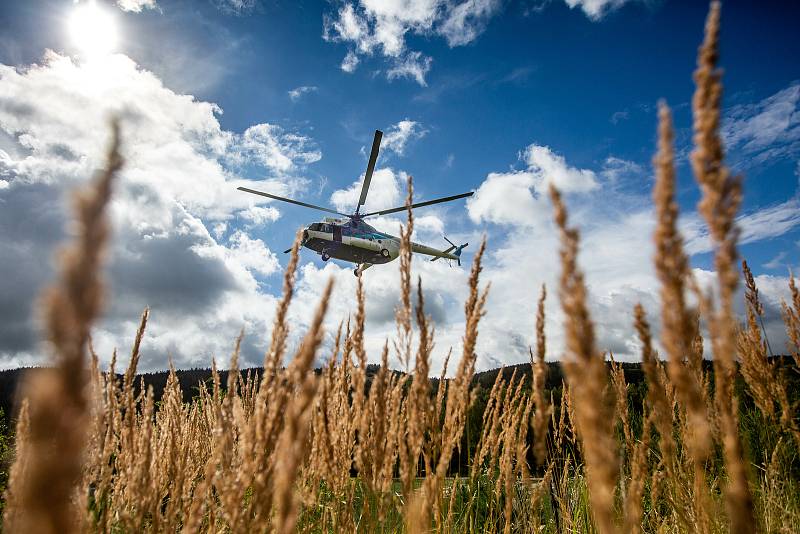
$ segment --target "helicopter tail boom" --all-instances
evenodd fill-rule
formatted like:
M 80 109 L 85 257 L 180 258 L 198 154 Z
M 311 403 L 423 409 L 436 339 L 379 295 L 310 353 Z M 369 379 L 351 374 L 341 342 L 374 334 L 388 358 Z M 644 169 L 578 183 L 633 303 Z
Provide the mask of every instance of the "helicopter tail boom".
M 434 254 L 427 252 L 419 252 L 435 256 L 429 261 L 435 261 L 442 258 L 450 260 L 456 260 L 459 266 L 461 265 L 460 258 L 463 249 L 467 247 L 469 243 L 465 243 L 457 246 L 445 237 L 445 239 L 451 246 L 444 250 L 438 251 Z

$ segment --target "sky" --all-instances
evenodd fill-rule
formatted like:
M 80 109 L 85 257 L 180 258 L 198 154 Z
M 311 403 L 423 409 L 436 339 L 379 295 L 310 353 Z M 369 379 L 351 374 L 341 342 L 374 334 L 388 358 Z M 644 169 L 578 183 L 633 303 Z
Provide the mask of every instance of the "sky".
M 323 214 L 236 191 L 242 185 L 350 212 L 355 206 L 375 128 L 386 132 L 367 203 L 369 211 L 402 205 L 408 176 L 414 177 L 415 201 L 475 190 L 474 197 L 417 211 L 414 240 L 434 246 L 468 242 L 462 267 L 415 256 L 412 268 L 422 285 L 427 309 L 436 329 L 432 371 L 437 373 L 449 349 L 459 355 L 469 266 L 481 238 L 488 240 L 482 282 L 492 284 L 477 346 L 479 370 L 525 362 L 534 337 L 535 304 L 542 283 L 547 285 L 548 359 L 559 359 L 563 348 L 562 318 L 557 300 L 558 244 L 546 190 L 552 182 L 564 192 L 572 221 L 582 230 L 580 261 L 586 273 L 599 347 L 626 361 L 639 359 L 631 309 L 641 301 L 658 331 L 658 285 L 652 265 L 654 216 L 651 201 L 657 101 L 664 98 L 674 112 L 682 230 L 696 278 L 705 288 L 713 283 L 713 251 L 698 210 L 699 191 L 690 171 L 692 74 L 707 8 L 703 2 L 672 0 L 128 0 L 111 1 L 33 0 L 0 4 L 0 246 L 0 368 L 43 364 L 49 353 L 41 338 L 36 295 L 53 279 L 57 247 L 69 233 L 69 193 L 102 167 L 111 116 L 120 117 L 125 161 L 110 209 L 113 233 L 105 274 L 109 288 L 103 317 L 92 336 L 102 362 L 109 362 L 113 350 L 129 352 L 142 309 L 149 305 L 151 316 L 141 358 L 141 369 L 208 367 L 212 357 L 225 366 L 237 335 L 243 330 L 242 366 L 259 366 L 268 342 L 289 246 L 298 227 L 320 220 Z M 730 167 L 744 178 L 740 250 L 753 269 L 766 307 L 766 328 L 775 353 L 787 350 L 779 312 L 791 271 L 800 272 L 800 41 L 795 37 L 800 3 L 728 1 L 722 9 L 721 64 L 724 69 L 723 135 Z M 328 358 L 338 324 L 354 311 L 355 280 L 350 264 L 322 260 L 306 248 L 301 254 L 295 297 L 289 312 L 294 347 L 307 327 L 327 279 L 336 279 L 320 362 Z M 378 362 L 382 345 L 395 336 L 394 313 L 399 298 L 397 261 L 364 272 L 369 360 Z M 374 218 L 375 227 L 397 235 L 402 216 Z

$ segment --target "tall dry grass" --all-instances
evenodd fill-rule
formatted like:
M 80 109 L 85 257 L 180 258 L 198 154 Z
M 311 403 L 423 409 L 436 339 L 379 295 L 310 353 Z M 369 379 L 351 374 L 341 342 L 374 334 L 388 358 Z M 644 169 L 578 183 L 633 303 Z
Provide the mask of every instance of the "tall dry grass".
M 294 354 L 287 354 L 288 314 L 294 291 L 300 236 L 293 245 L 261 373 L 239 371 L 240 336 L 233 345 L 226 384 L 212 361 L 212 381 L 198 383 L 198 393 L 188 403 L 173 366 L 160 400 L 136 377 L 149 315 L 145 309 L 125 373 L 117 375 L 117 353 L 104 373 L 90 344 L 89 331 L 100 310 L 102 253 L 108 230 L 104 212 L 120 162 L 117 126 L 106 167 L 76 203 L 76 236 L 61 260 L 61 278 L 42 305 L 54 356 L 52 369 L 30 379 L 17 421 L 16 449 L 3 525 L 10 532 L 504 532 L 789 532 L 800 523 L 797 410 L 790 376 L 772 360 L 760 320 L 764 312 L 753 275 L 743 263 L 746 317 L 741 325 L 732 310 L 738 282 L 735 217 L 741 200 L 740 181 L 726 171 L 719 134 L 721 79 L 718 67 L 719 4 L 712 3 L 695 75 L 693 170 L 703 193 L 700 207 L 715 245 L 718 301 L 698 290 L 678 227 L 673 124 L 667 104 L 660 104 L 653 198 L 656 217 L 654 266 L 661 286 L 658 338 L 641 304 L 633 308 L 631 321 L 641 345 L 645 391 L 639 404 L 625 367 L 606 358 L 594 335 L 589 293 L 578 260 L 579 232 L 569 225 L 567 201 L 553 188 L 551 194 L 562 249 L 558 296 L 564 316 L 564 383 L 548 390 L 544 286 L 538 299 L 530 371 L 499 372 L 491 388 L 475 386 L 476 346 L 489 288 L 480 281 L 486 242 L 476 251 L 469 277 L 461 354 L 448 356 L 438 382 L 429 379 L 436 330 L 426 312 L 421 279 L 413 283 L 410 240 L 414 225 L 411 210 L 401 232 L 400 283 L 396 340 L 384 344 L 377 372 L 367 370 L 365 289 L 358 279 L 355 314 L 339 323 L 332 347 L 323 347 L 324 321 L 333 285 L 328 282 L 304 339 Z M 790 278 L 791 301 L 782 308 L 796 364 L 800 358 L 800 293 Z M 712 373 L 703 361 L 702 324 L 706 325 L 715 366 Z M 477 447 L 462 452 L 470 422 L 480 420 Z M 403 371 L 389 370 L 390 347 Z M 478 398 L 486 404 L 482 414 L 473 411 Z M 466 451 L 469 465 L 454 467 Z M 311 366 L 321 359 L 327 362 L 317 373 Z

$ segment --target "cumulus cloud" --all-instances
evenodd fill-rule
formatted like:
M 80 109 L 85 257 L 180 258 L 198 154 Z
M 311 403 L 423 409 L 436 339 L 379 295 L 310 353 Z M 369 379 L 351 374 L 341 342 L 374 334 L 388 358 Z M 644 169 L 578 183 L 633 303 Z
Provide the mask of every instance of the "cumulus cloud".
M 409 78 L 413 79 L 421 86 L 426 87 L 427 83 L 425 77 L 431 68 L 432 58 L 424 55 L 420 52 L 416 51 L 406 53 L 403 57 L 395 59 L 392 65 L 387 72 L 387 78 L 391 80 L 399 78 Z
M 286 131 L 280 126 L 266 123 L 262 123 L 247 128 L 243 134 L 238 138 L 236 160 L 255 161 L 278 173 L 287 173 L 296 171 L 298 167 L 303 166 L 319 161 L 322 156 L 320 151 L 309 137 Z
M 230 246 L 225 251 L 227 255 L 227 259 L 234 264 L 234 268 L 239 265 L 252 272 L 259 274 L 263 276 L 267 276 L 277 271 L 280 266 L 276 256 L 273 252 L 269 250 L 262 240 L 250 238 L 247 234 L 242 231 L 236 231 L 229 239 Z
M 387 128 L 382 139 L 382 149 L 386 151 L 391 151 L 401 156 L 404 154 L 407 145 L 410 141 L 420 139 L 427 134 L 427 130 L 418 122 L 407 119 L 405 119 Z
M 522 171 L 517 171 L 506 173 L 490 173 L 487 178 L 478 188 L 474 196 L 468 200 L 467 205 L 470 218 L 476 223 L 480 223 L 484 221 L 500 224 L 518 225 L 526 222 L 533 223 L 533 218 L 538 212 L 538 208 L 541 204 L 532 192 L 536 185 L 536 177 L 532 172 Z
M 360 60 L 358 56 L 354 51 L 350 50 L 343 59 L 340 67 L 344 72 L 348 73 L 352 73 L 356 70 Z
M 270 124 L 255 125 L 240 135 L 220 128 L 218 106 L 169 90 L 152 74 L 121 54 L 107 58 L 102 65 L 80 63 L 48 51 L 40 64 L 17 68 L 0 64 L 0 129 L 4 147 L 0 157 L 0 176 L 7 185 L 0 190 L 0 366 L 38 363 L 42 359 L 32 305 L 40 289 L 53 275 L 51 262 L 56 244 L 64 237 L 67 218 L 67 192 L 85 181 L 103 162 L 110 114 L 121 117 L 125 165 L 110 208 L 114 232 L 108 267 L 110 294 L 106 314 L 94 333 L 97 348 L 106 360 L 114 347 L 124 348 L 132 341 L 138 316 L 146 305 L 151 307 L 153 320 L 144 348 L 143 369 L 163 368 L 169 354 L 178 366 L 207 365 L 211 355 L 225 356 L 241 327 L 255 335 L 245 344 L 244 363 L 260 363 L 276 297 L 259 289 L 262 280 L 279 270 L 278 259 L 262 241 L 228 225 L 240 218 L 255 227 L 275 220 L 280 213 L 265 200 L 235 191 L 240 184 L 288 194 L 305 183 L 301 173 L 306 165 L 318 160 L 321 154 L 308 137 Z M 246 168 L 266 177 L 260 181 L 244 180 L 236 171 Z
M 318 86 L 300 86 L 287 92 L 291 101 L 295 102 L 299 100 L 303 96 L 307 94 L 313 93 L 318 91 Z
M 606 14 L 619 8 L 632 0 L 565 0 L 566 4 L 572 9 L 579 8 L 585 13 L 588 18 L 594 21 L 600 21 Z
M 459 46 L 468 44 L 477 38 L 483 31 L 487 22 L 493 16 L 499 5 L 499 0 L 467 0 L 467 1 L 450 5 L 439 28 L 439 33 L 444 36 L 451 47 Z
M 407 78 L 414 80 L 421 86 L 427 86 L 426 77 L 431 68 L 433 59 L 417 50 L 408 50 L 407 36 L 412 35 L 428 37 L 434 35 L 444 38 L 450 47 L 464 46 L 473 42 L 482 34 L 489 22 L 500 10 L 503 2 L 496 0 L 348 0 L 333 13 L 326 14 L 323 19 L 323 37 L 326 41 L 346 43 L 351 46 L 339 67 L 344 71 L 350 73 L 354 72 L 363 56 L 381 55 L 389 64 L 385 72 L 388 79 Z M 608 13 L 633 0 L 564 0 L 570 8 L 580 8 L 591 20 L 598 21 Z
M 513 171 L 505 173 L 490 173 L 467 204 L 470 218 L 477 223 L 486 221 L 498 224 L 525 225 L 530 226 L 540 224 L 549 202 L 546 197 L 550 183 L 566 193 L 584 193 L 592 191 L 599 187 L 596 174 L 593 170 L 575 168 L 567 164 L 565 158 L 546 146 L 532 144 L 527 147 L 521 156 L 527 167 L 525 171 Z
M 416 0 L 412 2 L 401 0 L 360 0 L 356 2 L 348 1 L 338 9 L 335 15 L 327 14 L 324 18 L 324 39 L 331 42 L 351 43 L 355 48 L 350 50 L 341 65 L 343 71 L 353 72 L 358 64 L 360 55 L 371 55 L 378 53 L 390 60 L 390 67 L 387 71 L 387 78 L 409 77 L 424 86 L 426 73 L 430 70 L 432 59 L 416 51 L 408 51 L 406 43 L 406 34 L 427 35 L 432 33 L 444 37 L 450 47 L 467 45 L 476 39 L 499 8 L 500 0 Z
M 146 9 L 159 9 L 156 0 L 117 0 L 116 5 L 124 11 L 139 13 Z
M 567 165 L 564 157 L 553 152 L 548 146 L 530 145 L 525 152 L 525 160 L 528 164 L 528 168 L 536 177 L 539 184 L 539 190 L 552 184 L 564 192 L 588 192 L 596 189 L 598 185 L 595 172 L 590 170 L 580 169 Z
M 642 165 L 633 161 L 627 160 L 613 156 L 609 156 L 605 161 L 602 169 L 600 173 L 603 177 L 612 183 L 617 184 L 628 178 L 640 178 L 645 171 Z
M 254 205 L 245 210 L 238 212 L 238 216 L 247 221 L 247 228 L 256 228 L 264 226 L 269 223 L 275 222 L 280 216 L 280 212 L 275 208 L 271 206 L 265 207 Z
M 521 154 L 529 169 L 490 173 L 466 205 L 472 222 L 485 225 L 489 240 L 484 276 L 492 285 L 485 319 L 482 323 L 478 350 L 484 366 L 526 361 L 528 345 L 533 343 L 532 320 L 536 295 L 542 283 L 546 284 L 552 296 L 547 305 L 547 333 L 550 358 L 559 358 L 563 349 L 562 317 L 556 297 L 559 269 L 557 232 L 552 223 L 552 210 L 545 186 L 549 181 L 572 193 L 566 196 L 571 222 L 580 229 L 581 243 L 579 260 L 586 277 L 599 348 L 613 352 L 620 359 L 639 359 L 639 345 L 633 330 L 632 307 L 641 301 L 658 332 L 659 303 L 657 298 L 659 284 L 652 267 L 654 218 L 649 194 L 636 187 L 619 194 L 619 182 L 612 179 L 615 173 L 643 174 L 644 168 L 638 163 L 609 157 L 599 170 L 577 169 L 547 147 L 533 145 Z M 753 243 L 786 233 L 797 227 L 797 199 L 790 199 L 778 205 L 763 207 L 740 217 L 739 224 L 743 229 L 741 243 Z M 785 340 L 780 321 L 779 301 L 788 294 L 787 277 L 759 277 L 759 284 L 770 293 L 766 325 L 774 347 L 780 352 Z M 710 251 L 710 246 L 702 220 L 695 211 L 682 214 L 682 230 L 687 239 L 687 249 L 693 254 Z M 695 270 L 701 284 L 713 284 L 714 272 Z M 743 309 L 738 298 L 738 312 Z

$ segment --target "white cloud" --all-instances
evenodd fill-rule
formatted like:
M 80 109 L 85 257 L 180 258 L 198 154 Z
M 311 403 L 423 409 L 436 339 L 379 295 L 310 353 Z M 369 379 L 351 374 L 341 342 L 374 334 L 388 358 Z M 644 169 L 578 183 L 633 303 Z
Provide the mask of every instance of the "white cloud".
M 491 339 L 479 342 L 480 354 L 490 354 L 505 364 L 525 361 L 528 347 L 534 342 L 533 322 L 535 301 L 542 283 L 547 284 L 550 296 L 547 305 L 548 358 L 560 359 L 564 344 L 562 314 L 557 298 L 558 277 L 560 273 L 558 234 L 552 222 L 552 209 L 548 195 L 538 194 L 535 198 L 530 192 L 537 180 L 531 173 L 518 172 L 488 177 L 476 195 L 482 201 L 495 202 L 484 218 L 490 222 L 504 224 L 501 232 L 489 227 L 490 248 L 484 275 L 492 284 L 485 322 L 480 329 Z M 639 301 L 649 310 L 655 310 L 656 280 L 651 266 L 652 248 L 651 242 L 652 216 L 642 203 L 624 206 L 631 212 L 627 214 L 619 207 L 584 190 L 567 197 L 571 223 L 580 227 L 581 237 L 580 263 L 586 274 L 592 317 L 595 322 L 598 345 L 602 350 L 609 350 L 622 359 L 636 358 L 635 339 L 631 318 L 633 305 Z M 487 188 L 498 196 L 494 199 L 483 197 L 481 189 L 497 180 L 506 185 L 510 182 L 516 186 L 502 194 L 495 188 Z M 493 366 L 492 361 L 485 361 L 483 366 Z
M 353 73 L 356 69 L 360 61 L 358 56 L 351 49 L 346 55 L 343 60 L 340 67 L 343 71 L 349 73 Z
M 795 156 L 800 152 L 800 83 L 794 81 L 790 86 L 754 104 L 738 105 L 727 111 L 723 123 L 722 134 L 727 148 L 741 150 L 751 160 L 757 162 Z
M 156 0 L 117 0 L 116 5 L 124 11 L 139 13 L 146 9 L 159 9 Z
M 300 86 L 287 92 L 293 102 L 297 101 L 304 95 L 318 91 L 318 87 L 314 86 Z
M 420 139 L 425 136 L 427 132 L 420 123 L 408 119 L 404 119 L 386 129 L 385 133 L 382 139 L 382 149 L 392 151 L 398 155 L 402 156 L 409 141 Z
M 603 18 L 606 14 L 619 8 L 632 0 L 565 0 L 566 4 L 573 9 L 577 7 L 581 9 L 586 15 L 590 19 L 594 21 L 598 21 Z
M 228 226 L 226 222 L 217 222 L 212 225 L 212 229 L 211 231 L 217 241 L 221 239 L 228 230 Z
M 443 35 L 451 47 L 465 45 L 476 39 L 483 31 L 487 22 L 499 7 L 499 0 L 467 0 L 467 1 L 450 5 L 439 28 L 439 33 Z
M 357 13 L 353 4 L 347 3 L 338 11 L 338 18 L 334 19 L 325 19 L 325 31 L 324 38 L 331 40 L 335 40 L 352 41 L 361 47 L 362 51 L 367 52 L 371 51 L 372 46 L 367 39 L 369 32 L 367 21 L 362 16 Z
M 251 238 L 242 231 L 236 231 L 228 240 L 231 245 L 225 252 L 233 263 L 235 269 L 236 264 L 240 265 L 251 271 L 264 276 L 270 275 L 278 270 L 280 266 L 275 254 L 267 248 L 263 241 Z
M 599 187 L 594 171 L 572 167 L 567 164 L 564 157 L 553 152 L 549 147 L 533 144 L 527 147 L 521 156 L 528 168 L 523 171 L 513 171 L 505 173 L 490 173 L 467 204 L 469 216 L 474 222 L 479 223 L 484 220 L 492 223 L 525 226 L 541 225 L 549 204 L 547 197 L 548 188 L 551 183 L 565 193 L 584 193 L 592 191 Z
M 567 165 L 564 157 L 553 152 L 548 146 L 530 145 L 525 152 L 525 159 L 528 165 L 528 169 L 535 174 L 540 185 L 539 190 L 544 191 L 542 187 L 547 186 L 551 183 L 564 192 L 587 192 L 596 189 L 598 185 L 594 171 L 572 167 Z
M 769 261 L 762 264 L 763 267 L 770 270 L 773 270 L 781 268 L 786 269 L 789 264 L 785 261 L 784 261 L 787 255 L 787 251 L 781 251 L 773 258 Z
M 421 235 L 430 236 L 439 236 L 445 233 L 445 223 L 440 216 L 428 214 L 426 215 L 416 215 L 414 221 L 415 231 L 420 233 Z
M 623 121 L 628 119 L 630 114 L 628 110 L 620 110 L 622 111 L 617 111 L 612 114 L 609 120 L 612 124 L 616 125 Z
M 752 213 L 737 218 L 737 223 L 741 229 L 740 243 L 749 243 L 780 236 L 800 225 L 800 200 L 793 198 L 786 202 L 760 209 Z
M 113 233 L 108 270 L 110 288 L 107 312 L 93 334 L 102 358 L 109 359 L 112 348 L 130 346 L 141 309 L 150 305 L 153 319 L 144 347 L 142 369 L 164 368 L 168 354 L 180 366 L 207 365 L 212 354 L 228 355 L 233 340 L 242 327 L 254 334 L 246 340 L 243 355 L 247 365 L 259 364 L 264 348 L 264 332 L 269 331 L 275 297 L 259 290 L 259 278 L 273 275 L 279 267 L 277 258 L 264 243 L 229 225 L 238 216 L 254 225 L 266 223 L 280 215 L 274 206 L 261 207 L 271 201 L 236 191 L 238 184 L 289 194 L 306 182 L 300 174 L 305 166 L 321 157 L 310 138 L 270 124 L 258 124 L 241 135 L 220 128 L 218 106 L 169 90 L 158 78 L 123 55 L 110 56 L 101 64 L 82 64 L 49 51 L 38 65 L 17 68 L 0 65 L 0 129 L 5 140 L 0 158 L 0 178 L 8 185 L 0 190 L 0 366 L 41 362 L 32 308 L 37 293 L 52 276 L 51 259 L 65 232 L 67 213 L 66 192 L 87 179 L 104 160 L 109 115 L 120 116 L 125 162 L 111 206 Z M 240 166 L 265 177 L 259 181 L 243 180 L 235 172 Z
M 425 77 L 431 68 L 432 58 L 424 55 L 420 52 L 414 51 L 408 53 L 394 61 L 393 65 L 387 70 L 387 79 L 392 80 L 398 78 L 412 78 L 421 86 L 426 87 L 427 83 Z
M 267 123 L 263 123 L 248 127 L 239 139 L 237 157 L 257 161 L 275 172 L 282 173 L 292 172 L 303 166 L 319 161 L 322 155 L 311 138 L 301 135 L 287 132 L 279 126 Z
M 280 213 L 277 209 L 271 206 L 267 207 L 257 206 L 252 206 L 245 210 L 238 212 L 238 216 L 250 223 L 246 226 L 249 228 L 254 228 L 261 227 L 269 223 L 274 222 L 279 219 Z
M 536 184 L 536 178 L 533 173 L 525 171 L 518 171 L 506 173 L 490 173 L 487 178 L 479 187 L 474 196 L 467 201 L 468 213 L 473 222 L 478 223 L 484 221 L 500 224 L 518 225 L 528 222 L 532 224 L 539 221 L 537 208 L 543 204 L 531 193 Z
M 627 178 L 640 178 L 645 171 L 641 164 L 613 156 L 609 156 L 605 161 L 600 174 L 609 181 L 615 184 Z
M 528 346 L 534 342 L 532 324 L 535 300 L 540 285 L 546 282 L 550 295 L 547 308 L 548 357 L 559 358 L 563 349 L 563 324 L 556 294 L 559 272 L 557 233 L 552 222 L 552 210 L 545 185 L 549 181 L 567 185 L 573 192 L 566 197 L 571 223 L 579 228 L 581 237 L 580 264 L 585 273 L 590 296 L 590 306 L 600 349 L 612 351 L 619 359 L 639 359 L 638 345 L 632 325 L 632 307 L 638 301 L 644 305 L 658 334 L 658 282 L 652 265 L 654 217 L 649 193 L 620 195 L 613 180 L 597 181 L 594 171 L 576 169 L 546 147 L 532 145 L 539 157 L 529 158 L 530 148 L 522 155 L 535 169 L 490 173 L 467 204 L 468 215 L 476 223 L 487 223 L 489 245 L 483 277 L 492 283 L 486 317 L 482 324 L 478 351 L 484 358 L 481 364 L 485 367 L 526 361 Z M 796 199 L 745 214 L 739 220 L 743 243 L 751 243 L 783 234 L 795 228 L 800 219 Z M 787 295 L 786 278 L 758 277 L 763 292 L 769 292 L 767 327 L 774 350 L 780 351 L 785 337 L 781 330 L 779 300 Z M 682 226 L 690 253 L 706 252 L 709 246 L 701 220 L 696 211 L 682 214 Z M 600 174 L 622 170 L 645 171 L 619 160 L 606 160 Z M 702 283 L 707 283 L 715 274 L 698 271 Z
M 800 225 L 800 200 L 795 196 L 782 203 L 760 208 L 752 212 L 743 214 L 736 218 L 736 223 L 740 231 L 739 244 L 745 244 L 752 243 L 781 236 Z M 686 238 L 686 248 L 689 253 L 694 254 L 712 251 L 712 245 L 707 229 L 697 214 L 693 214 L 684 218 L 682 225 L 682 231 Z
M 436 34 L 445 38 L 451 47 L 466 45 L 475 40 L 483 30 L 500 5 L 499 0 L 360 0 L 356 2 L 347 2 L 339 8 L 335 16 L 325 15 L 323 37 L 328 41 L 353 43 L 355 50 L 349 50 L 340 67 L 347 72 L 354 72 L 359 60 L 358 54 L 371 55 L 377 52 L 392 60 L 387 74 L 388 78 L 407 77 L 413 78 L 421 85 L 425 85 L 425 77 L 433 60 L 417 51 L 408 51 L 405 38 L 409 34 L 424 35 Z

